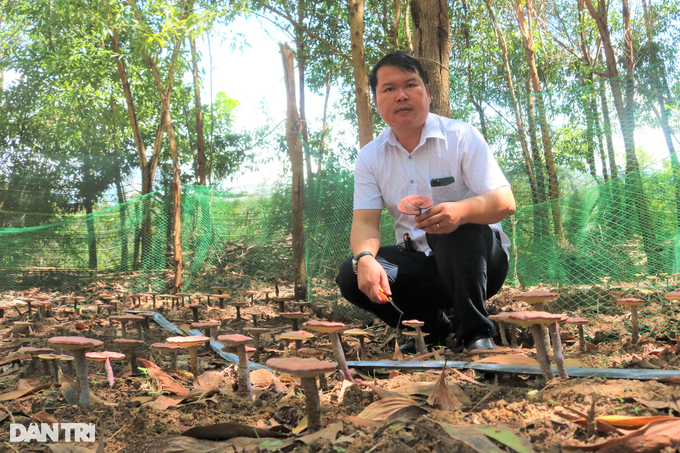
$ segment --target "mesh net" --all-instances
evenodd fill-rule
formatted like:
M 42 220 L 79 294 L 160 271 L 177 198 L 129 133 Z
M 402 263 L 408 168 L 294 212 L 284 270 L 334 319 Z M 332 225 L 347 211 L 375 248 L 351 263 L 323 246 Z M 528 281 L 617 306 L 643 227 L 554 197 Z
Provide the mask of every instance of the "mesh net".
M 529 97 L 475 92 L 486 101 L 481 122 L 478 109 L 454 111 L 454 116 L 476 123 L 487 136 L 513 187 L 519 207 L 515 215 L 504 221 L 504 229 L 512 241 L 509 284 L 518 287 L 544 286 L 558 287 L 561 295 L 556 309 L 580 313 L 623 313 L 615 304 L 616 297 L 641 296 L 656 303 L 641 313 L 641 317 L 659 315 L 663 320 L 659 327 L 675 330 L 678 310 L 659 296 L 680 284 L 680 171 L 674 148 L 679 143 L 673 134 L 679 113 L 675 102 L 653 79 L 659 76 L 659 68 L 638 72 L 634 94 L 638 138 L 656 137 L 642 148 L 630 143 L 629 122 L 618 120 L 625 111 L 617 108 L 616 90 L 624 90 L 625 80 L 606 81 L 571 90 Z M 36 227 L 0 230 L 0 291 L 37 287 L 47 290 L 74 291 L 90 283 L 123 278 L 128 291 L 168 291 L 172 258 L 172 198 L 169 192 L 156 192 L 79 217 Z M 290 186 L 282 180 L 244 197 L 214 187 L 184 186 L 182 202 L 182 241 L 187 265 L 183 277 L 185 291 L 208 292 L 209 287 L 227 278 L 245 275 L 261 279 L 264 286 L 292 278 Z M 341 297 L 333 291 L 333 280 L 340 263 L 350 255 L 349 240 L 352 213 L 353 181 L 351 165 L 327 165 L 317 171 L 305 194 L 306 263 L 311 301 L 323 293 L 336 301 Z M 470 89 L 453 79 L 453 105 L 467 105 Z M 393 222 L 385 211 L 381 227 L 385 244 L 394 244 Z M 651 146 L 668 148 L 667 158 L 656 162 L 643 152 Z M 559 196 L 555 198 L 554 180 L 559 183 Z M 22 213 L 0 211 L 0 215 L 18 215 Z

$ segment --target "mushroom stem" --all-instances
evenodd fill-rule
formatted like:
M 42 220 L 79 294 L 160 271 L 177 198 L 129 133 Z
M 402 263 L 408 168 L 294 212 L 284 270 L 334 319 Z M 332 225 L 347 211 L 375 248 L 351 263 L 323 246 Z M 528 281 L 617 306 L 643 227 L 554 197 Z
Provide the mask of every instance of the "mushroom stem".
M 178 369 L 177 364 L 177 355 L 178 355 L 177 351 L 170 351 L 171 359 L 171 368 L 172 370 L 176 370 Z
M 193 315 L 193 321 L 195 322 L 199 322 L 198 307 L 191 307 L 191 308 Z
M 138 340 L 144 341 L 144 336 L 142 324 L 141 322 L 135 322 L 138 334 Z
M 559 330 L 559 324 L 560 323 L 556 322 L 548 327 L 549 332 L 551 336 L 553 345 L 553 356 L 555 360 L 556 366 L 558 372 L 558 376 L 563 379 L 567 379 L 568 375 L 565 367 L 564 358 Z
M 579 341 L 579 349 L 581 353 L 586 353 L 587 351 L 585 339 L 584 329 L 583 325 L 578 325 Z
M 518 347 L 517 340 L 517 326 L 513 324 L 511 325 L 510 338 L 510 347 L 512 348 L 516 348 Z
M 128 338 L 126 336 L 126 327 L 127 321 L 120 321 L 122 334 L 122 338 L 124 339 Z
M 80 390 L 79 403 L 81 406 L 88 407 L 90 406 L 90 398 L 89 383 L 87 369 L 87 363 L 85 354 L 85 350 L 74 350 L 74 358 L 76 370 L 76 381 Z
M 50 364 L 48 359 L 41 359 L 43 372 L 46 376 L 51 376 L 52 372 Z
M 138 369 L 136 353 L 135 348 L 130 348 L 128 353 L 129 357 L 129 361 L 131 368 L 131 372 L 132 376 L 136 376 L 140 375 L 139 369 Z
M 362 361 L 367 361 L 367 354 L 363 336 L 359 336 L 359 341 L 360 345 L 359 349 L 360 359 Z
M 424 340 L 424 337 L 421 330 L 419 326 L 415 327 L 417 335 L 416 340 L 416 351 L 418 355 L 422 355 L 427 353 L 427 347 Z
M 192 374 L 194 375 L 194 382 L 196 382 L 198 374 L 198 373 L 197 350 L 198 346 L 188 346 L 187 348 L 189 352 L 190 356 L 190 361 Z
M 254 346 L 256 350 L 254 354 L 253 359 L 255 362 L 259 362 L 260 353 L 259 342 L 260 338 L 260 334 L 253 334 L 254 342 Z
M 242 397 L 248 400 L 252 400 L 252 389 L 250 379 L 250 369 L 245 344 L 240 344 L 237 348 L 238 357 L 239 357 L 238 371 L 239 375 L 238 380 L 238 389 L 237 394 Z
M 59 365 L 58 367 L 57 359 L 53 359 L 52 361 L 51 359 L 52 369 L 52 378 L 54 385 L 59 384 L 58 374 L 59 370 Z
M 509 346 L 505 330 L 505 324 L 502 320 L 498 320 L 499 329 L 501 340 L 501 341 L 502 346 L 508 347 Z
M 632 318 L 631 316 L 632 326 L 632 338 L 631 340 L 632 344 L 637 344 L 639 339 L 639 327 L 638 318 L 637 307 L 633 306 L 630 306 L 631 310 Z
M 321 412 L 320 399 L 316 381 L 316 377 L 313 376 L 309 377 L 301 377 L 301 384 L 305 397 L 305 402 L 307 411 L 308 427 L 308 432 L 313 433 L 321 429 L 322 425 L 321 420 Z
M 543 375 L 546 380 L 552 380 L 554 376 L 551 369 L 543 334 L 542 326 L 538 324 L 535 324 L 530 327 L 530 331 L 533 337 L 537 353 L 537 358 Z
M 345 359 L 344 354 L 338 333 L 332 332 L 329 336 L 333 347 L 334 355 L 338 363 L 338 369 L 343 377 L 343 379 L 351 382 L 355 382 L 351 375 Z

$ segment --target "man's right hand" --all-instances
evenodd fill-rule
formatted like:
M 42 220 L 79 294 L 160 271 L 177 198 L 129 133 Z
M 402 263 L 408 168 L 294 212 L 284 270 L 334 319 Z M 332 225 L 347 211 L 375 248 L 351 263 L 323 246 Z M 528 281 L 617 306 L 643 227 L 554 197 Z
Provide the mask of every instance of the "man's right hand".
M 361 291 L 368 296 L 370 300 L 376 303 L 388 303 L 385 297 L 381 297 L 380 287 L 386 295 L 391 296 L 391 291 L 386 273 L 383 267 L 378 263 L 374 257 L 367 255 L 358 261 L 357 266 L 357 270 L 358 286 Z

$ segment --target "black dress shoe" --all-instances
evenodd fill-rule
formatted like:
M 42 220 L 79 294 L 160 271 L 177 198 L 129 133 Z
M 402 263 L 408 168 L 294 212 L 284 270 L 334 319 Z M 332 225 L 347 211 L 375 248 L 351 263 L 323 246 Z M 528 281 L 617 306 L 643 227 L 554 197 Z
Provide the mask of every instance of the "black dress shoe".
M 416 342 L 414 337 L 409 337 L 400 347 L 401 353 L 404 354 L 415 354 L 416 352 Z
M 474 350 L 491 350 L 495 349 L 493 341 L 488 334 L 481 334 L 472 337 L 464 342 L 465 348 L 468 352 Z

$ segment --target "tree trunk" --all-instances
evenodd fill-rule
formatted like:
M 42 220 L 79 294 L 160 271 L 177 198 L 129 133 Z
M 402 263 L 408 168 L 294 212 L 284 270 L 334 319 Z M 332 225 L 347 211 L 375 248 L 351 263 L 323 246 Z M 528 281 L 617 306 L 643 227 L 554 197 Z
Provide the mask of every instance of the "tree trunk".
M 355 98 L 357 109 L 360 148 L 364 146 L 373 140 L 373 128 L 371 104 L 368 77 L 368 71 L 366 65 L 364 42 L 364 14 L 365 0 L 348 0 L 351 50 L 353 70 L 353 76 L 355 88 Z
M 177 145 L 172 122 L 168 107 L 165 110 L 165 119 L 166 129 L 173 167 L 173 252 L 174 284 L 173 293 L 176 294 L 182 291 L 182 274 L 184 266 L 181 235 L 182 234 L 181 211 L 181 173 Z
M 124 193 L 122 185 L 120 164 L 116 163 L 114 174 L 116 188 L 119 207 L 119 229 L 121 253 L 120 260 L 120 271 L 126 271 L 129 269 L 128 262 L 128 238 L 126 232 L 127 207 Z
M 205 144 L 202 105 L 200 91 L 200 81 L 198 71 L 198 54 L 197 52 L 195 38 L 191 36 L 190 42 L 192 61 L 192 69 L 194 88 L 194 93 L 196 114 L 197 148 L 198 173 L 199 185 L 207 185 L 206 176 L 206 167 Z
M 595 162 L 594 139 L 594 114 L 591 110 L 590 98 L 591 96 L 589 89 L 590 82 L 586 77 L 581 80 L 581 87 L 585 95 L 585 96 L 581 98 L 583 110 L 586 117 L 586 160 L 590 174 L 595 180 L 597 183 L 597 175 Z
M 553 222 L 555 234 L 563 244 L 566 240 L 563 230 L 559 200 L 559 185 L 556 167 L 552 150 L 552 145 L 547 117 L 545 108 L 545 104 L 534 56 L 534 51 L 533 40 L 530 29 L 527 25 L 522 8 L 521 0 L 515 0 L 515 11 L 522 37 L 523 45 L 533 88 L 533 92 L 537 94 L 536 107 L 538 111 L 541 131 L 542 140 L 548 176 L 548 191 L 551 208 L 553 216 Z M 530 1 L 527 4 L 527 16 L 531 22 L 532 13 Z
M 294 297 L 298 300 L 305 300 L 307 296 L 307 280 L 305 266 L 304 210 L 304 177 L 302 144 L 299 136 L 300 124 L 296 106 L 293 57 L 293 53 L 287 44 L 280 44 L 286 86 L 287 102 L 286 140 L 288 147 L 292 173 L 292 232 L 294 279 Z
M 608 170 L 607 153 L 603 138 L 603 130 L 600 122 L 600 118 L 595 91 L 595 86 L 592 79 L 592 75 L 591 73 L 589 83 L 590 83 L 588 97 L 591 115 L 593 116 L 594 128 L 594 133 L 598 141 L 598 146 L 602 169 L 603 178 L 605 182 L 609 182 L 611 178 Z
M 305 78 L 306 62 L 304 34 L 302 28 L 296 27 L 295 32 L 296 53 L 298 68 L 299 107 L 300 125 L 303 144 L 303 148 L 307 179 L 307 185 L 311 194 L 314 194 L 314 178 L 311 160 L 311 153 L 309 145 L 308 125 L 306 119 L 305 84 Z M 305 17 L 305 4 L 304 0 L 298 0 L 297 7 L 298 19 L 298 23 L 303 24 Z
M 392 41 L 392 47 L 394 51 L 399 50 L 399 26 L 401 19 L 401 4 L 402 0 L 394 0 L 395 8 L 395 12 L 390 31 L 390 37 Z
M 411 32 L 410 17 L 410 4 L 409 0 L 404 0 L 404 35 L 406 39 L 407 43 L 407 49 L 409 54 L 413 55 L 413 45 Z
M 414 27 L 414 54 L 421 62 L 428 75 L 431 100 L 430 111 L 440 116 L 451 117 L 449 82 L 449 64 L 451 52 L 450 26 L 448 4 L 445 0 L 411 0 L 411 11 Z
M 599 88 L 600 101 L 602 106 L 602 114 L 604 131 L 607 147 L 607 152 L 611 179 L 614 180 L 618 179 L 618 167 L 615 160 L 615 153 L 614 149 L 611 122 L 607 97 L 605 81 L 600 77 L 598 82 Z
M 85 197 L 84 204 L 86 215 L 85 219 L 86 221 L 88 250 L 88 269 L 94 270 L 98 268 L 97 257 L 96 234 L 93 213 L 93 202 L 88 193 Z
M 511 69 L 509 63 L 507 53 L 507 45 L 501 28 L 497 21 L 489 0 L 484 0 L 491 21 L 498 40 L 505 71 L 505 76 L 508 88 L 511 95 L 511 102 L 515 118 L 517 129 L 517 137 L 522 149 L 523 156 L 530 185 L 533 203 L 538 204 L 544 202 L 538 191 L 537 184 L 532 167 L 531 158 L 526 139 L 526 135 L 520 113 L 513 82 Z
M 322 166 L 324 149 L 327 132 L 327 111 L 328 107 L 331 84 L 333 73 L 329 72 L 327 77 L 325 94 L 323 116 L 322 127 L 322 131 L 318 153 L 318 164 L 317 162 L 318 171 L 321 171 Z
M 464 18 L 463 32 L 465 41 L 466 56 L 467 64 L 468 92 L 469 102 L 474 106 L 479 116 L 481 132 L 485 140 L 489 140 L 487 128 L 486 124 L 486 120 L 482 106 L 482 100 L 475 97 L 474 89 L 472 64 L 469 20 L 467 0 L 461 0 L 465 17 Z

